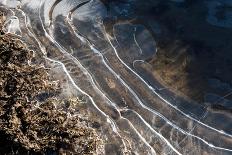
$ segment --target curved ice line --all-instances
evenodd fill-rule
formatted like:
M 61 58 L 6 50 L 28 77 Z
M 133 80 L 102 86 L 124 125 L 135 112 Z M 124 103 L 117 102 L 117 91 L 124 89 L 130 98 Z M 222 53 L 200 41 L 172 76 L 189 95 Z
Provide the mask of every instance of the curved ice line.
M 140 62 L 144 63 L 146 61 L 142 60 L 134 60 L 133 62 L 133 66 L 135 69 L 135 64 L 136 62 Z
M 137 30 L 137 28 L 135 27 L 133 35 L 134 40 L 137 47 L 139 48 L 140 54 L 144 53 L 143 52 L 136 39 L 136 35 L 135 34 Z
M 151 109 L 144 105 L 137 95 L 128 85 L 128 83 L 127 85 L 123 79 L 122 81 L 122 78 L 106 63 L 104 58 L 102 54 L 95 48 L 93 46 L 90 42 L 90 41 L 87 40 L 87 43 L 88 41 L 90 47 L 93 51 L 93 52 L 98 54 L 102 59 L 102 60 L 105 65 L 114 76 L 118 78 L 121 83 L 129 90 L 139 103 L 143 108 L 148 110 L 165 120 L 166 122 L 180 131 L 184 134 L 187 135 L 194 137 L 204 142 L 205 144 L 210 145 L 212 145 L 203 139 L 197 136 L 190 134 L 177 126 L 171 122 L 161 114 L 156 111 L 155 111 L 152 109 Z M 232 150 L 220 147 L 213 147 L 221 150 L 223 150 L 232 151 Z M 112 47 L 113 48 L 114 48 L 111 42 L 110 43 Z M 74 29 L 74 33 L 76 36 L 76 33 Z M 110 41 L 108 37 L 106 38 Z M 78 34 L 77 34 L 78 36 L 77 37 L 80 35 Z M 212 146 L 214 146 L 213 144 Z
M 49 26 L 51 26 L 52 22 L 52 15 L 55 8 L 57 4 L 58 4 L 63 0 L 56 0 L 53 4 L 49 11 L 49 16 L 48 14 L 49 18 Z M 41 6 L 40 5 L 40 7 L 41 7 Z
M 13 33 L 10 31 L 14 29 L 13 26 L 15 26 L 11 24 L 14 22 L 15 19 L 18 23 L 16 23 L 19 24 L 19 18 L 17 16 L 13 15 L 14 16 L 11 16 L 9 20 L 7 20 L 4 24 L 4 26 L 9 23 L 8 32 L 6 33 L 11 33 L 18 36 L 21 36 L 19 35 L 17 35 L 14 31 Z M 18 25 L 19 26 L 18 29 L 19 33 L 20 31 L 20 34 L 22 34 L 22 32 L 20 26 Z
M 87 1 L 82 2 L 72 9 L 70 10 L 68 15 L 69 17 L 70 18 L 75 11 L 82 6 L 90 2 L 91 2 L 91 0 L 87 0 Z
M 173 105 L 168 101 L 162 97 L 159 93 L 158 94 L 152 86 L 151 86 L 140 76 L 132 69 L 127 65 L 126 64 L 119 56 L 116 49 L 113 45 L 109 38 L 110 35 L 105 31 L 106 35 L 106 37 L 108 40 L 110 44 L 114 50 L 115 53 L 117 57 L 123 65 L 127 68 L 141 80 L 150 90 L 156 94 L 159 98 L 172 107 L 178 111 L 182 114 L 190 119 L 195 121 L 204 126 L 210 129 L 220 133 L 227 136 L 232 137 L 232 135 L 225 132 L 221 130 L 219 130 L 201 122 L 194 118 L 186 114 L 181 110 L 177 108 L 177 107 Z
M 35 39 L 38 44 L 41 51 L 42 51 L 43 55 L 46 55 L 46 51 L 45 48 L 41 43 L 36 37 L 29 29 L 28 27 L 29 23 L 27 20 L 27 16 L 26 16 L 25 12 L 20 9 L 15 9 L 21 12 L 24 17 L 24 21 L 26 26 L 26 28 L 30 35 Z

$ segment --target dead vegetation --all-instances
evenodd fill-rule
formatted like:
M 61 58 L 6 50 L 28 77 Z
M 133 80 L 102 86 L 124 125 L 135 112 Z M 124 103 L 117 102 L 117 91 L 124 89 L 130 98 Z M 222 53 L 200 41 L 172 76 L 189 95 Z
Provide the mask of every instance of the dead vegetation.
M 56 83 L 52 82 L 45 68 L 40 65 L 34 65 L 30 63 L 33 56 L 33 52 L 27 49 L 26 45 L 12 35 L 6 34 L 1 30 L 0 31 L 0 103 L 0 150 L 1 154 L 96 154 L 97 149 L 101 146 L 101 141 L 95 130 L 88 126 L 88 123 L 78 116 L 74 117 L 70 117 L 67 112 L 55 109 L 55 104 L 58 102 L 63 102 L 70 106 L 71 99 L 67 99 L 60 101 L 54 97 L 60 93 L 60 89 Z M 3 14 L 1 12 L 0 19 L 0 29 L 4 22 Z

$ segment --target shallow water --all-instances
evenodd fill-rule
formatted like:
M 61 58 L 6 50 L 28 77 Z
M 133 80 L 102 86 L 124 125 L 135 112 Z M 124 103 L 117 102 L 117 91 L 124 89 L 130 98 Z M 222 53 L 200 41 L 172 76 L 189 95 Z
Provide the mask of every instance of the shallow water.
M 232 129 L 231 114 L 210 109 L 206 105 L 198 103 L 184 96 L 178 94 L 163 86 L 153 75 L 146 60 L 151 58 L 159 51 L 157 47 L 157 39 L 151 31 L 152 28 L 157 34 L 161 32 L 155 20 L 144 21 L 135 19 L 141 18 L 141 14 L 146 17 L 147 11 L 154 5 L 156 5 L 156 1 L 140 2 L 136 0 L 121 1 L 79 0 L 0 0 L 0 4 L 8 13 L 7 23 L 5 26 L 6 31 L 17 35 L 32 47 L 29 47 L 45 57 L 46 62 L 54 64 L 54 69 L 59 70 L 59 76 L 66 76 L 69 80 L 71 91 L 77 91 L 79 95 L 84 96 L 87 102 L 87 106 L 94 119 L 101 121 L 101 132 L 106 137 L 105 154 L 205 154 L 226 155 L 232 154 Z M 175 1 L 176 5 L 180 5 L 181 1 Z M 229 20 L 225 25 L 231 25 Z M 152 25 L 148 28 L 147 24 Z M 224 25 L 218 24 L 219 27 Z

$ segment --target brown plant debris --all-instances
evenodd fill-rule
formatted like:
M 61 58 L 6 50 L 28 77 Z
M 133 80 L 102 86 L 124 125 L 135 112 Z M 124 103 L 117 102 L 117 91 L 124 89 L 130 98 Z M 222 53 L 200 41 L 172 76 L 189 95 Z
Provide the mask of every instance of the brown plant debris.
M 32 65 L 30 62 L 33 57 L 33 52 L 27 49 L 26 45 L 12 36 L 1 31 L 0 38 L 0 138 L 0 150 L 1 154 L 95 154 L 101 142 L 95 130 L 89 127 L 79 116 L 73 117 L 68 116 L 67 112 L 57 110 L 54 105 L 58 102 L 63 102 L 67 103 L 72 101 L 69 99 L 60 101 L 55 99 L 55 95 L 59 94 L 59 90 L 56 84 L 52 82 L 44 67 L 36 65 Z M 0 28 L 3 22 L 3 15 L 1 12 L 0 17 Z

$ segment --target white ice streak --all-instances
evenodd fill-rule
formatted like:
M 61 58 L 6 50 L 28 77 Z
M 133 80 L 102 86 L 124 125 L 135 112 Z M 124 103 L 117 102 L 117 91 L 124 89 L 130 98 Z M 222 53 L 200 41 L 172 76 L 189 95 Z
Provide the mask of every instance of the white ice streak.
M 140 54 L 144 53 L 143 52 L 139 44 L 136 39 L 136 31 L 137 31 L 136 27 L 135 27 L 133 35 L 134 40 L 137 47 L 139 48 Z

